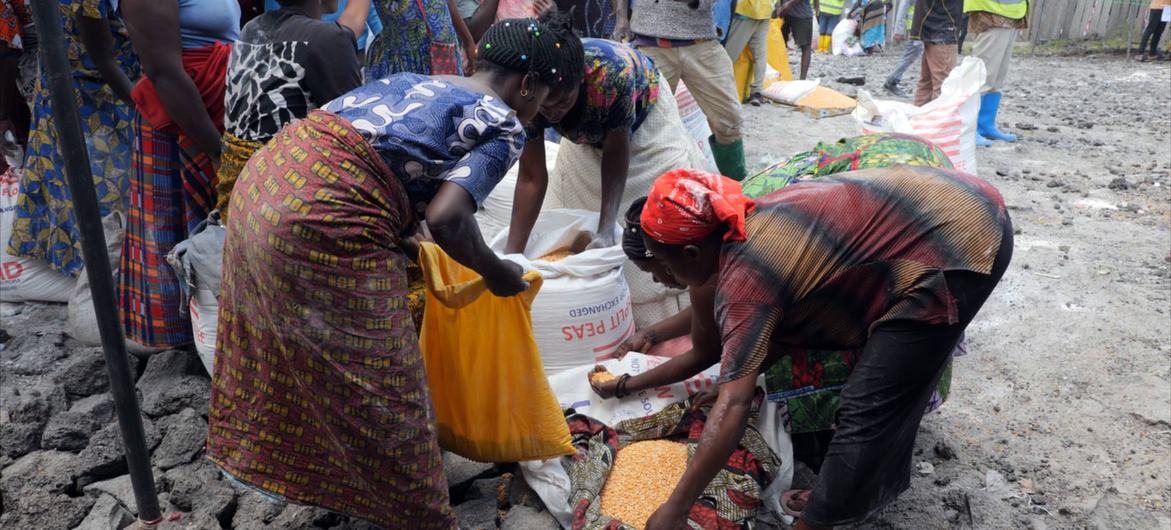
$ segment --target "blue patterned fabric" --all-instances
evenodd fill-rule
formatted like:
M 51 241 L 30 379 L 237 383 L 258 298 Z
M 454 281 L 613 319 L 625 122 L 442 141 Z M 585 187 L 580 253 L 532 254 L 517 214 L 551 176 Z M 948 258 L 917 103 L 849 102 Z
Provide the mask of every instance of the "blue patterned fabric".
M 397 73 L 438 74 L 457 74 L 462 70 L 459 66 L 458 40 L 446 0 L 374 0 L 373 5 L 383 25 L 383 29 L 372 44 L 367 57 L 367 79 L 380 79 Z M 457 68 L 451 71 L 438 61 L 440 56 L 451 59 Z
M 117 98 L 105 83 L 82 44 L 76 16 L 107 20 L 112 37 L 112 52 L 118 64 L 132 81 L 139 77 L 139 66 L 124 26 L 108 0 L 60 0 L 70 62 L 101 215 L 105 216 L 113 211 L 125 211 L 131 160 L 132 137 L 130 127 L 134 114 L 129 106 Z M 21 181 L 11 239 L 0 243 L 9 245 L 9 252 L 14 255 L 45 260 L 51 267 L 74 277 L 84 265 L 81 253 L 80 236 L 64 172 L 65 162 L 58 148 L 48 88 L 41 75 L 36 81 L 32 128 L 27 146 L 26 163 Z
M 525 140 L 523 128 L 514 111 L 498 99 L 422 75 L 401 74 L 370 82 L 325 105 L 322 109 L 348 120 L 380 154 L 402 183 L 413 204 L 429 203 L 443 182 L 452 181 L 468 191 L 479 206 L 518 158 Z

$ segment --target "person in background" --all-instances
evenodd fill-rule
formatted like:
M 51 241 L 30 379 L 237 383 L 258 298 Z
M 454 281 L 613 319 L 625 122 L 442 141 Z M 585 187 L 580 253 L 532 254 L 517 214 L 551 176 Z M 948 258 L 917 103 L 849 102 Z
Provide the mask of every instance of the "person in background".
M 885 33 L 886 11 L 889 0 L 858 0 L 852 11 L 851 18 L 859 20 L 859 31 L 861 45 L 867 54 L 879 53 L 885 43 Z
M 478 66 L 470 77 L 399 74 L 367 83 L 282 129 L 248 163 L 237 181 L 240 192 L 229 205 L 232 221 L 226 225 L 220 327 L 209 415 L 208 458 L 236 480 L 290 502 L 310 505 L 368 521 L 382 528 L 455 529 L 457 522 L 450 504 L 436 426 L 416 331 L 406 306 L 405 242 L 424 220 L 436 244 L 457 261 L 482 275 L 493 295 L 511 296 L 528 289 L 519 265 L 498 258 L 482 240 L 473 214 L 519 156 L 525 139 L 523 123 L 531 120 L 554 87 L 581 79 L 581 42 L 568 30 L 529 19 L 509 19 L 490 27 L 478 49 Z
M 216 169 L 220 164 L 225 77 L 232 44 L 239 38 L 240 5 L 234 0 L 121 0 L 121 10 L 145 75 L 131 93 L 138 113 L 133 122 L 134 142 L 127 227 L 118 275 L 120 301 L 127 337 L 149 347 L 170 347 L 193 341 L 191 323 L 180 311 L 181 295 L 178 281 L 164 256 L 203 221 L 215 206 Z
M 799 74 L 799 79 L 803 80 L 807 78 L 812 52 L 813 21 L 814 11 L 808 0 L 778 0 L 772 17 L 783 18 L 782 33 L 787 42 L 792 36 L 792 42 L 800 50 L 801 56 Z
M 122 21 L 111 0 L 65 0 L 60 3 L 69 60 L 99 208 L 100 215 L 126 211 L 132 148 L 131 121 L 133 117 L 131 95 L 133 83 L 140 75 L 139 64 Z M 32 121 L 10 239 L 6 243 L 11 255 L 45 260 L 49 266 L 74 278 L 85 265 L 81 247 L 81 237 L 64 172 L 66 161 L 59 148 L 47 73 L 42 68 L 36 82 Z
M 901 98 L 907 98 L 908 94 L 901 89 L 900 85 L 902 77 L 906 71 L 915 61 L 919 60 L 923 53 L 923 40 L 907 39 L 908 34 L 912 28 L 916 0 L 899 0 L 896 9 L 894 24 L 895 31 L 893 37 L 895 42 L 904 42 L 903 52 L 895 68 L 887 78 L 883 86 L 888 94 Z
M 284 126 L 361 85 L 361 68 L 355 48 L 355 36 L 365 29 L 371 0 L 351 0 L 336 22 L 321 21 L 322 13 L 336 11 L 338 0 L 282 0 L 281 9 L 267 12 L 243 27 L 229 60 L 225 93 L 225 130 L 216 191 L 217 203 L 222 219 L 227 220 L 227 206 L 236 177 L 254 153 Z
M 819 25 L 819 39 L 817 51 L 824 53 L 832 53 L 832 34 L 837 25 L 846 6 L 845 5 L 846 0 L 812 0 L 814 9 Z
M 836 430 L 795 530 L 814 530 L 863 522 L 908 489 L 916 433 L 959 339 L 1001 279 L 1012 257 L 1013 228 L 1002 197 L 990 184 L 960 172 L 921 167 L 899 166 L 834 175 L 788 187 L 754 200 L 742 195 L 739 184 L 717 175 L 680 169 L 657 179 L 639 218 L 648 249 L 678 280 L 692 288 L 713 288 L 710 307 L 697 311 L 701 333 L 690 354 L 676 357 L 654 369 L 657 381 L 642 380 L 652 387 L 680 382 L 719 362 L 718 393 L 699 445 L 669 499 L 647 520 L 646 530 L 673 530 L 683 527 L 688 511 L 742 437 L 760 373 L 802 348 L 811 346 L 862 350 L 842 391 Z M 617 378 L 614 391 L 631 391 L 631 376 Z
M 703 167 L 706 161 L 681 122 L 675 97 L 649 57 L 625 44 L 601 39 L 583 39 L 585 76 L 546 101 L 533 123 L 521 156 L 506 253 L 522 253 L 547 195 L 551 195 L 556 206 L 600 212 L 598 227 L 590 247 L 604 248 L 616 245 L 612 230 L 620 212 L 636 198 L 644 196 L 657 176 L 673 168 Z M 687 306 L 681 292 L 655 289 L 650 278 L 631 267 L 626 269 L 636 324 L 654 322 Z M 553 178 L 549 176 L 544 150 L 545 129 L 554 129 L 562 139 Z
M 242 27 L 255 18 L 259 16 L 264 12 L 268 10 L 268 3 L 264 0 L 237 0 L 240 6 L 241 14 L 240 25 Z
M 734 64 L 746 47 L 752 52 L 753 75 L 748 103 L 754 106 L 759 106 L 765 101 L 761 93 L 767 68 L 767 35 L 774 8 L 774 0 L 741 0 L 736 3 L 736 11 L 732 18 L 727 39 L 724 46 Z
M 981 96 L 977 128 L 977 145 L 989 146 L 993 140 L 1011 142 L 1018 140 L 1016 135 L 1000 131 L 996 124 L 1002 97 L 1001 90 L 1006 80 L 1015 42 L 1019 31 L 1028 27 L 1028 3 L 1018 0 L 963 0 L 963 12 L 969 15 L 968 30 L 973 36 L 973 55 L 983 60 L 987 73 Z
M 360 58 L 364 58 L 366 50 L 372 35 L 379 35 L 383 28 L 376 9 L 370 8 L 366 19 L 360 30 L 355 32 L 357 36 L 356 43 Z M 343 15 L 349 7 L 348 0 L 337 0 L 337 7 L 321 15 L 320 20 L 328 22 L 340 22 Z M 280 0 L 264 0 L 264 11 L 275 11 L 281 8 Z M 342 23 L 348 27 L 352 27 L 347 23 Z
M 699 0 L 694 8 L 682 0 L 635 1 L 631 18 L 627 18 L 628 0 L 614 0 L 616 20 L 614 34 L 615 41 L 632 41 L 637 49 L 651 58 L 668 83 L 673 93 L 681 80 L 685 83 L 708 120 L 713 133 L 709 140 L 717 166 L 722 174 L 737 181 L 746 177 L 740 98 L 736 89 L 731 59 L 720 44 L 712 10 L 713 0 Z
M 572 24 L 575 31 L 581 38 L 604 38 L 609 39 L 613 37 L 616 21 L 614 6 L 611 0 L 554 0 L 558 10 L 564 13 L 570 13 L 573 20 Z
M 1152 0 L 1149 11 L 1148 22 L 1141 36 L 1138 48 L 1140 53 L 1135 59 L 1143 63 L 1153 58 L 1163 59 L 1157 48 L 1167 23 L 1163 21 L 1162 16 L 1164 8 L 1171 8 L 1171 0 Z
M 958 56 L 958 43 L 959 28 L 956 24 L 962 17 L 963 0 L 915 0 L 916 4 L 910 34 L 910 39 L 922 41 L 923 47 L 919 81 L 916 89 L 914 101 L 915 106 L 922 106 L 940 96 L 943 82 L 956 64 Z
M 27 0 L 6 0 L 0 3 L 0 154 L 0 172 L 6 171 L 10 160 L 15 167 L 23 167 L 23 161 L 31 125 L 32 111 L 35 101 L 37 38 Z M 0 245 L 7 245 L 7 241 L 0 240 Z
M 370 46 L 366 57 L 367 79 L 380 79 L 396 73 L 416 73 L 426 75 L 459 75 L 465 72 L 469 74 L 474 70 L 474 60 L 462 65 L 459 47 L 462 43 L 464 57 L 474 58 L 476 42 L 460 14 L 455 0 L 374 0 L 374 5 L 383 28 Z

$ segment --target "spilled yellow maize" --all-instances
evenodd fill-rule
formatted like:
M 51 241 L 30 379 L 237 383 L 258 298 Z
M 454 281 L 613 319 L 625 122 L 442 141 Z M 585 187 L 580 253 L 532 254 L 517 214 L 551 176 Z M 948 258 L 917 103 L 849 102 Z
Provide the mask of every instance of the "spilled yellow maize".
M 589 376 L 590 381 L 594 383 L 601 383 L 609 381 L 616 379 L 616 376 L 609 372 L 603 369 L 603 370 L 591 372 Z
M 668 498 L 686 470 L 688 455 L 687 444 L 663 440 L 652 440 L 633 443 L 619 450 L 607 481 L 601 493 L 601 504 L 600 509 L 603 514 L 640 530 L 644 528 L 647 520 Z

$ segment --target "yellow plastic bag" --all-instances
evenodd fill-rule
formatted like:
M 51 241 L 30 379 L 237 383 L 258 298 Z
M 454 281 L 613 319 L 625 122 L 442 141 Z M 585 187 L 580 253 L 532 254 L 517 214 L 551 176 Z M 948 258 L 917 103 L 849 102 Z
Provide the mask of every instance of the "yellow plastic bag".
M 792 72 L 788 60 L 787 49 L 781 33 L 782 19 L 773 19 L 770 24 L 767 35 L 766 51 L 768 64 L 776 70 L 780 76 L 766 79 L 762 88 L 766 88 L 777 80 L 792 80 Z M 746 101 L 751 94 L 751 84 L 753 77 L 753 66 L 755 58 L 747 45 L 734 64 L 734 75 L 738 93 L 742 102 Z
M 484 462 L 512 462 L 553 458 L 574 453 L 569 429 L 559 405 L 548 384 L 532 332 L 530 306 L 543 282 L 540 274 L 530 270 L 524 277 L 530 284 L 529 289 L 514 297 L 501 298 L 490 294 L 482 277 L 461 265 L 432 243 L 421 243 L 420 259 L 427 288 L 420 342 L 438 425 L 440 446 L 463 457 Z

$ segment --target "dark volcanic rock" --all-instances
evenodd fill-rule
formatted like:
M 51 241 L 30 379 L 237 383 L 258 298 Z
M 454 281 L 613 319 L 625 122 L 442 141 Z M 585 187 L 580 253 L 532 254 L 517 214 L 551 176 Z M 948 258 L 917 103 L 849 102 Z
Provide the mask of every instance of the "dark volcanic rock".
M 95 501 L 89 497 L 72 497 L 62 494 L 51 493 L 47 491 L 28 490 L 13 499 L 5 495 L 5 512 L 0 518 L 0 528 L 23 529 L 72 529 L 83 521 Z
M 169 501 L 176 507 L 184 511 L 209 514 L 213 518 L 229 525 L 236 508 L 236 490 L 228 481 L 223 479 L 217 467 L 208 461 L 200 460 L 193 463 L 171 469 L 166 472 L 166 479 L 171 485 Z
M 73 530 L 121 530 L 135 521 L 134 516 L 117 500 L 109 495 L 103 494 L 96 499 L 86 518 Z
M 138 382 L 138 388 L 142 393 L 142 408 L 145 413 L 153 417 L 159 417 L 177 413 L 186 408 L 192 408 L 202 415 L 207 416 L 210 393 L 210 381 L 204 372 L 201 364 L 195 355 L 183 350 L 170 350 L 153 355 L 149 360 L 146 369 Z
M 67 411 L 53 417 L 47 424 L 41 437 L 41 448 L 77 452 L 82 450 L 88 445 L 90 437 L 100 428 L 101 424 L 88 415 L 77 412 Z
M 100 393 L 76 401 L 71 404 L 68 411 L 73 413 L 84 414 L 100 424 L 103 425 L 113 420 L 114 416 L 115 410 L 112 398 L 109 393 Z
M 67 408 L 68 404 L 65 390 L 59 385 L 43 382 L 19 388 L 7 387 L 0 393 L 0 405 L 8 414 L 8 420 L 19 423 L 29 423 L 41 426 L 45 425 L 51 416 L 63 411 Z
M 205 446 L 208 432 L 208 423 L 193 409 L 187 408 L 179 413 L 162 419 L 158 421 L 159 427 L 165 434 L 160 444 L 156 449 L 152 458 L 154 464 L 165 470 L 183 464 L 191 462 L 194 458 Z
M 18 458 L 40 448 L 40 442 L 42 430 L 42 426 L 34 423 L 18 423 L 9 421 L 0 425 L 0 454 L 12 458 Z
M 93 479 L 101 479 L 123 474 L 127 472 L 127 466 L 124 456 L 124 448 L 118 423 L 114 422 L 107 425 L 96 432 L 91 438 L 86 448 L 80 452 L 78 456 L 82 463 L 81 474 Z M 152 449 L 160 443 L 160 436 L 157 430 L 148 418 L 143 417 L 142 420 L 148 449 Z
M 106 368 L 104 355 L 101 348 L 86 348 L 77 351 L 64 362 L 54 375 L 54 380 L 62 385 L 71 400 L 75 400 L 102 392 L 106 392 L 109 388 L 109 377 Z M 138 359 L 132 356 L 128 356 L 132 373 L 137 373 Z
M 245 490 L 240 492 L 237 497 L 237 508 L 232 520 L 232 527 L 236 530 L 262 530 L 281 513 L 285 506 L 267 498 L 254 491 Z

